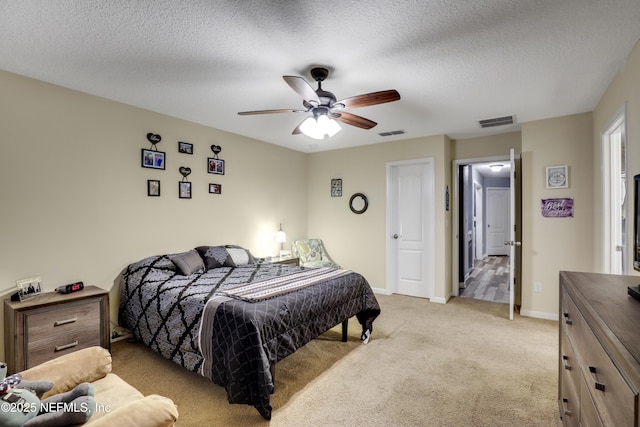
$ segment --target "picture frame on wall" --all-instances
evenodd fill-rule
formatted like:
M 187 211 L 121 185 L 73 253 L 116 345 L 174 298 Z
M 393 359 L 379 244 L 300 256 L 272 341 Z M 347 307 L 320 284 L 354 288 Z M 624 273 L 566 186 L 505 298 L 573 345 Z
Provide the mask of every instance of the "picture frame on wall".
M 157 151 L 156 150 L 142 149 L 142 167 L 147 168 L 158 169 L 165 170 L 165 152 Z
M 178 142 L 178 150 L 180 153 L 189 154 L 193 154 L 193 144 L 185 142 L 179 141 Z
M 184 199 L 191 199 L 192 197 L 192 189 L 191 182 L 185 181 L 180 181 L 179 184 L 179 198 Z
M 568 188 L 568 178 L 569 180 L 568 171 L 568 166 L 564 165 L 562 166 L 552 166 L 546 168 L 546 188 L 549 189 L 564 188 Z
M 342 179 L 331 179 L 331 197 L 341 197 L 342 195 Z
M 147 180 L 147 184 L 148 196 L 155 197 L 159 197 L 160 195 L 160 181 L 158 180 Z
M 221 194 L 222 185 L 220 184 L 210 183 L 209 186 L 209 193 L 214 194 Z
M 213 158 L 208 158 L 208 173 L 218 174 L 223 175 L 225 174 L 225 161 L 221 159 Z

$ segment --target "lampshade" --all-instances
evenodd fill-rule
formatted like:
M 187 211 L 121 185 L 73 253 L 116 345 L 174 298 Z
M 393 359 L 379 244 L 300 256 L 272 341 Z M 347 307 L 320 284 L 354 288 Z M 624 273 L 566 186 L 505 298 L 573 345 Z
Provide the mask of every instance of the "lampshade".
M 275 235 L 275 239 L 276 243 L 282 243 L 286 242 L 286 233 L 282 230 L 281 223 L 279 231 L 277 231 Z
M 495 172 L 500 172 L 503 167 L 503 165 L 501 164 L 494 164 L 489 166 L 492 171 Z
M 330 118 L 325 114 L 321 114 L 316 118 L 311 116 L 304 120 L 300 127 L 300 131 L 304 134 L 315 139 L 324 139 L 326 134 L 329 138 L 338 133 L 341 129 L 341 127 L 334 119 Z
M 286 242 L 286 234 L 284 231 L 280 230 L 278 231 L 277 231 L 275 235 L 275 239 L 276 243 L 282 243 Z

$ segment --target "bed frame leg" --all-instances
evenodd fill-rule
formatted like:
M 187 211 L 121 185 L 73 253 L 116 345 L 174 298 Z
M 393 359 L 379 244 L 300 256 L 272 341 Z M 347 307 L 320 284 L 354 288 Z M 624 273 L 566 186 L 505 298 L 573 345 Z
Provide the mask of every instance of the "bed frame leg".
M 342 342 L 347 342 L 348 324 L 348 319 L 342 322 Z

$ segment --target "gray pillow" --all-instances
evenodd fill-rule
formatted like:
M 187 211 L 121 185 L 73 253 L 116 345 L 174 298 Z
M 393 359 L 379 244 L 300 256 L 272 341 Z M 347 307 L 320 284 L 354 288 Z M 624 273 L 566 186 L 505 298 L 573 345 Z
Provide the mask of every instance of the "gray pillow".
M 227 250 L 224 246 L 200 246 L 194 249 L 200 254 L 200 256 L 204 261 L 205 266 L 207 270 L 215 268 L 224 267 L 234 267 L 236 266 Z
M 190 275 L 197 272 L 204 270 L 204 263 L 202 259 L 196 250 L 191 250 L 187 252 L 170 255 L 169 258 L 174 264 L 178 270 L 182 275 Z

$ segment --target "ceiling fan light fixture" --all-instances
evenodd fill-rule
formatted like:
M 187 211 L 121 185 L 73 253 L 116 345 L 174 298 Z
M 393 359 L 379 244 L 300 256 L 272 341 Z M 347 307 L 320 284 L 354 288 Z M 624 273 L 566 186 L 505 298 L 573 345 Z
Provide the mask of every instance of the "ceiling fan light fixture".
M 315 139 L 324 139 L 325 136 L 332 137 L 340 131 L 341 127 L 337 122 L 323 113 L 316 118 L 311 116 L 304 120 L 300 127 L 300 131 L 304 134 Z

